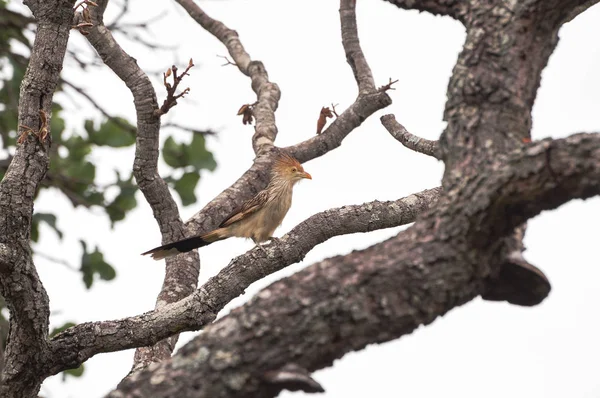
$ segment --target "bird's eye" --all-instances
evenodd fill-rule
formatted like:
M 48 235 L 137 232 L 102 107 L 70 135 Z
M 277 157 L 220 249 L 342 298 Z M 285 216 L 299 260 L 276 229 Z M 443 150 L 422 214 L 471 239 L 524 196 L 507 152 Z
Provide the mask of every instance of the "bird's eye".
M 292 172 L 297 172 L 297 168 L 293 167 L 295 168 L 292 168 Z

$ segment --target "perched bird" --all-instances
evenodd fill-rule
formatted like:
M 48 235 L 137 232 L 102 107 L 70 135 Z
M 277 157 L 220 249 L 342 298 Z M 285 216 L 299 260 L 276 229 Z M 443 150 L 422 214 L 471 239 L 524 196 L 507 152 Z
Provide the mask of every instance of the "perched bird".
M 232 213 L 221 223 L 217 229 L 202 235 L 189 238 L 157 247 L 141 254 L 145 255 L 150 254 L 152 258 L 157 260 L 208 245 L 216 241 L 226 239 L 230 237 L 241 237 L 250 238 L 260 247 L 260 243 L 272 239 L 272 235 L 275 230 L 282 222 L 291 205 L 293 186 L 302 179 L 312 179 L 311 175 L 305 171 L 300 163 L 290 155 L 282 153 L 277 158 L 272 168 L 268 186 L 254 197 L 246 202 L 237 210 Z

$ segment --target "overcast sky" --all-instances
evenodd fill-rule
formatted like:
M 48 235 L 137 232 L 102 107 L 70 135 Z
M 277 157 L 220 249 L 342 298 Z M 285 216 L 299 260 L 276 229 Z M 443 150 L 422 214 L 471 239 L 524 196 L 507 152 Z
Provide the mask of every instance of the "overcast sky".
M 313 374 L 326 390 L 325 397 L 427 397 L 496 398 L 504 397 L 551 398 L 600 396 L 598 369 L 600 325 L 598 321 L 600 262 L 598 254 L 600 199 L 573 202 L 531 220 L 526 237 L 526 258 L 545 272 L 552 282 L 552 293 L 540 306 L 525 308 L 476 300 L 401 339 L 346 355 L 331 368 Z M 404 11 L 382 1 L 360 1 L 357 12 L 360 41 L 377 83 L 386 84 L 389 78 L 398 79 L 391 106 L 373 116 L 349 136 L 339 149 L 304 165 L 314 178 L 296 186 L 293 206 L 277 235 L 281 235 L 312 214 L 333 207 L 378 199 L 389 200 L 440 185 L 442 165 L 431 158 L 411 152 L 393 139 L 379 123 L 379 116 L 391 112 L 410 132 L 436 140 L 446 124 L 442 121 L 448 79 L 465 37 L 463 26 L 452 19 Z M 208 14 L 237 30 L 251 58 L 263 61 L 272 81 L 278 83 L 283 94 L 276 115 L 279 132 L 276 144 L 285 147 L 313 136 L 320 107 L 336 102 L 340 111 L 352 103 L 358 91 L 342 50 L 337 1 L 230 0 L 201 2 Z M 100 247 L 119 273 L 115 282 L 97 282 L 86 292 L 79 274 L 38 257 L 36 264 L 51 301 L 53 327 L 68 321 L 81 322 L 122 318 L 152 309 L 164 275 L 164 264 L 138 254 L 160 243 L 159 231 L 148 206 L 138 194 L 139 207 L 112 231 L 106 216 L 99 211 L 75 210 L 59 192 L 45 190 L 36 203 L 36 211 L 60 213 L 59 227 L 68 232 L 62 242 L 42 226 L 42 241 L 35 250 L 63 257 L 78 266 L 81 254 L 80 237 Z M 236 113 L 241 104 L 255 102 L 249 79 L 232 66 L 222 67 L 225 48 L 172 3 L 133 0 L 129 21 L 138 21 L 166 12 L 166 17 L 153 25 L 154 40 L 179 47 L 173 52 L 152 52 L 116 36 L 146 71 L 164 70 L 173 63 L 185 64 L 191 56 L 197 65 L 186 82 L 193 91 L 166 116 L 166 120 L 219 132 L 207 141 L 219 164 L 215 173 L 203 173 L 197 192 L 200 202 L 180 210 L 186 220 L 248 169 L 254 156 L 251 146 L 252 127 L 244 126 Z M 600 6 L 596 6 L 561 29 L 559 44 L 545 71 L 534 109 L 533 139 L 562 137 L 577 132 L 600 131 L 600 49 L 596 44 L 600 33 Z M 62 383 L 60 376 L 48 379 L 41 388 L 43 397 L 99 397 L 113 388 L 131 368 L 133 350 L 96 356 L 87 362 L 85 376 Z M 106 68 L 84 73 L 68 63 L 63 73 L 86 88 L 111 112 L 135 120 L 130 91 Z M 254 293 L 271 282 L 323 258 L 363 248 L 399 232 L 395 229 L 335 238 L 315 248 L 303 261 L 253 285 L 221 314 L 249 299 Z M 201 284 L 218 272 L 229 260 L 254 246 L 250 241 L 232 239 L 201 249 Z M 133 150 L 101 149 L 93 154 L 101 181 L 112 181 L 115 170 L 131 170 Z M 62 103 L 67 107 L 69 133 L 81 132 L 81 120 L 98 114 L 82 99 L 77 105 L 61 94 Z M 72 49 L 89 47 L 77 32 L 72 32 Z M 283 393 L 281 397 L 303 397 L 303 393 Z M 184 333 L 179 346 L 196 334 Z M 164 97 L 163 88 L 155 81 L 160 100 Z M 176 133 L 177 138 L 190 140 L 189 133 Z M 109 6 L 107 21 L 117 10 Z M 174 131 L 162 130 L 162 140 Z

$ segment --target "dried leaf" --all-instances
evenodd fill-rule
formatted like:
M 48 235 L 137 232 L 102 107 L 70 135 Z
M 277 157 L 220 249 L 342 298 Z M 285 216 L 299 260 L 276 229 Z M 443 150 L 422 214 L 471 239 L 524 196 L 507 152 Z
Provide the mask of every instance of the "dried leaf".
M 172 73 L 172 71 L 170 67 L 166 72 L 165 75 L 165 77 L 170 77 Z
M 249 124 L 251 125 L 253 121 L 253 114 L 251 110 L 249 109 L 244 113 L 243 118 L 243 123 L 244 125 Z
M 322 107 L 317 123 L 317 134 L 321 134 L 322 131 L 326 123 L 327 119 L 328 118 L 332 118 L 333 114 L 331 110 L 327 107 Z
M 241 115 L 245 114 L 246 110 L 251 106 L 248 104 L 243 104 L 239 110 L 238 109 L 237 115 Z
M 89 23 L 93 22 L 92 21 L 90 12 L 88 8 L 84 8 L 82 12 L 82 16 L 84 20 L 85 21 Z

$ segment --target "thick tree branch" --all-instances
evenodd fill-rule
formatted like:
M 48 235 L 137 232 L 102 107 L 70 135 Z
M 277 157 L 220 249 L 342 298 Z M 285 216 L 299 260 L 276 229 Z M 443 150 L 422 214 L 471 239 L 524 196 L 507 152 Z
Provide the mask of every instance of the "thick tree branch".
M 527 12 L 549 17 L 555 23 L 561 25 L 571 20 L 595 4 L 600 0 L 525 0 L 523 5 Z
M 381 117 L 380 120 L 383 125 L 393 137 L 406 147 L 412 150 L 435 158 L 441 160 L 438 141 L 433 141 L 421 138 L 408 132 L 404 126 L 397 122 L 394 115 L 389 114 Z
M 132 93 L 136 110 L 137 122 L 136 149 L 133 172 L 139 187 L 151 208 L 160 228 L 163 243 L 185 238 L 185 227 L 180 217 L 178 208 L 165 182 L 158 173 L 157 166 L 159 151 L 160 116 L 155 115 L 158 104 L 156 94 L 150 81 L 134 59 L 124 52 L 102 21 L 102 14 L 96 10 L 92 10 L 94 25 L 86 36 L 106 65 L 125 83 Z M 196 288 L 200 267 L 198 252 L 190 253 L 167 260 L 165 279 L 156 304 L 157 308 L 177 301 L 190 294 Z M 177 340 L 177 335 L 154 346 L 136 350 L 134 369 L 142 368 L 152 362 L 162 360 L 170 356 Z M 100 10 L 106 7 L 107 0 L 98 2 Z
M 600 0 L 578 0 L 575 6 L 568 14 L 564 20 L 564 24 L 565 23 L 569 22 L 585 11 L 589 8 L 598 3 Z
M 141 373 L 121 384 L 111 397 L 133 397 L 137 396 L 170 397 L 176 392 L 179 397 L 243 397 L 248 396 L 275 397 L 282 387 L 273 384 L 267 375 L 290 366 L 310 372 L 328 366 L 348 352 L 361 349 L 370 344 L 388 341 L 412 332 L 420 325 L 427 325 L 438 317 L 486 292 L 487 282 L 501 271 L 502 261 L 497 257 L 499 245 L 490 242 L 499 241 L 527 218 L 571 200 L 600 194 L 600 134 L 577 134 L 566 139 L 541 141 L 492 162 L 482 176 L 496 175 L 500 177 L 471 182 L 453 200 L 453 194 L 446 195 L 411 228 L 386 241 L 363 250 L 325 260 L 273 284 L 262 291 L 247 304 L 215 323 L 206 327 L 203 332 L 171 359 Z M 498 230 L 493 226 L 501 220 L 505 220 Z M 471 225 L 478 225 L 482 229 L 472 230 Z M 479 239 L 479 232 L 487 236 Z
M 181 331 L 196 330 L 213 321 L 220 310 L 234 298 L 240 295 L 252 283 L 289 265 L 299 261 L 315 246 L 335 236 L 397 226 L 413 222 L 417 215 L 434 204 L 441 191 L 439 187 L 390 202 L 374 202 L 328 210 L 314 215 L 298 225 L 279 240 L 265 246 L 266 254 L 262 250 L 254 249 L 232 260 L 229 265 L 192 294 L 176 303 L 167 305 L 150 312 L 122 320 L 88 323 L 75 326 L 56 336 L 51 342 L 53 363 L 47 372 L 54 374 L 70 367 L 74 367 L 98 353 L 109 352 L 151 344 Z
M 278 131 L 275 120 L 275 114 L 281 94 L 278 85 L 269 81 L 268 74 L 261 61 L 252 61 L 239 39 L 237 32 L 229 28 L 219 21 L 215 20 L 209 16 L 195 3 L 191 0 L 176 0 L 188 13 L 194 20 L 224 44 L 240 71 L 252 79 L 252 88 L 257 96 L 257 102 L 253 109 L 256 120 L 255 133 L 252 139 L 253 148 L 257 156 L 265 155 L 272 147 Z
M 483 161 L 519 149 L 525 142 L 530 141 L 531 113 L 541 78 L 541 73 L 558 41 L 558 32 L 566 14 L 565 10 L 578 0 L 562 2 L 558 0 L 542 1 L 535 0 L 519 2 L 491 1 L 471 1 L 462 19 L 467 29 L 466 42 L 459 56 L 448 86 L 448 98 L 444 114 L 447 126 L 440 139 L 440 151 L 445 163 L 443 186 L 450 193 L 454 188 L 464 185 L 471 175 L 479 174 Z M 539 270 L 520 261 L 513 261 L 514 256 L 506 257 L 512 248 L 522 246 L 519 242 L 510 242 L 510 238 L 506 238 L 504 248 L 498 256 L 505 257 L 505 264 L 496 285 L 490 291 L 495 299 L 501 298 L 497 293 L 514 291 L 515 278 L 503 278 L 503 275 L 530 275 L 530 298 L 522 294 L 504 297 L 506 301 L 532 304 L 541 301 L 548 292 L 549 285 Z M 527 289 L 523 283 L 526 278 L 519 277 L 521 287 Z
M 400 8 L 408 10 L 417 10 L 421 12 L 428 12 L 434 15 L 448 16 L 463 22 L 468 11 L 469 3 L 470 2 L 458 0 L 384 0 L 395 5 Z
M 48 170 L 49 162 L 49 120 L 53 95 L 58 83 L 71 27 L 74 1 L 63 0 L 49 4 L 32 1 L 28 3 L 36 19 L 37 30 L 27 69 L 20 88 L 18 125 L 20 131 L 33 131 L 23 135 L 24 140 L 17 148 L 16 152 L 0 185 L 0 293 L 4 298 L 10 313 L 10 327 L 4 359 L 5 363 L 0 382 L 0 397 L 30 396 L 36 394 L 43 379 L 39 372 L 39 368 L 45 359 L 49 317 L 49 301 L 32 260 L 29 243 L 33 208 L 33 200 L 39 185 Z M 45 134 L 34 134 L 45 128 Z
M 473 150 L 505 153 L 522 145 L 523 141 L 530 139 L 531 112 L 541 79 L 541 73 L 558 41 L 558 34 L 564 15 L 565 2 L 558 0 L 540 1 L 526 2 L 483 1 L 471 2 L 467 20 L 467 38 L 450 80 L 444 118 L 448 124 L 440 140 L 440 147 L 446 160 L 446 177 L 450 177 L 455 167 L 473 155 Z M 451 183 L 455 179 L 448 178 L 445 183 Z

